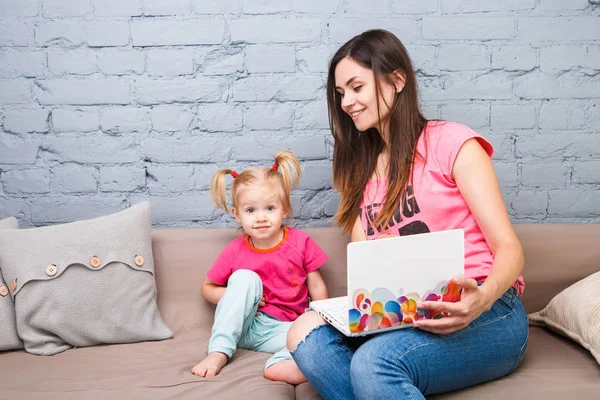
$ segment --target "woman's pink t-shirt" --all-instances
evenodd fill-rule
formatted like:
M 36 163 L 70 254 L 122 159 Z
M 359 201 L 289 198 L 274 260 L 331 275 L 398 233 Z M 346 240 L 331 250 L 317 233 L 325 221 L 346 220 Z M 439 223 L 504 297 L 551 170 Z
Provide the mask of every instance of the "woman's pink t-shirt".
M 264 250 L 255 248 L 250 242 L 247 235 L 237 238 L 227 245 L 217 258 L 207 274 L 210 280 L 219 285 L 226 286 L 228 280 L 232 273 L 240 269 L 251 270 L 258 274 L 262 282 L 266 305 L 258 310 L 282 321 L 293 321 L 304 312 L 308 305 L 308 288 L 306 284 L 306 279 L 308 274 L 317 270 L 327 261 L 328 257 L 316 243 L 304 232 L 291 228 L 284 228 L 284 237 L 278 245 L 270 249 Z
M 387 189 L 387 179 L 369 180 L 364 190 L 360 213 L 363 228 L 368 239 L 375 239 L 383 233 L 399 236 L 456 229 L 463 229 L 465 238 L 465 276 L 482 282 L 491 272 L 494 257 L 474 217 L 459 190 L 452 176 L 452 169 L 458 153 L 463 144 L 469 139 L 475 138 L 491 158 L 493 151 L 492 145 L 473 130 L 463 125 L 452 122 L 440 121 L 430 121 L 425 131 L 421 136 L 417 144 L 417 151 L 427 159 L 424 164 L 420 159 L 415 162 L 412 181 L 403 194 L 399 209 L 393 217 L 387 229 L 380 231 L 372 223 L 381 210 Z M 518 289 L 520 296 L 524 287 L 523 279 L 520 275 Z

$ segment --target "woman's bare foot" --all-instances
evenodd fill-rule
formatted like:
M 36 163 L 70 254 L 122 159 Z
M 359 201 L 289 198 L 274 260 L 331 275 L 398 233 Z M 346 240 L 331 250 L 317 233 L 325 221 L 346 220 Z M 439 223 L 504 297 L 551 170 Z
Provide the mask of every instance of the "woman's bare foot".
M 192 369 L 193 374 L 201 377 L 216 376 L 220 371 L 227 363 L 229 357 L 225 354 L 220 352 L 212 352 Z
M 264 377 L 270 380 L 275 381 L 281 381 L 296 385 L 302 383 L 307 382 L 307 380 L 297 366 L 294 360 L 283 360 L 273 365 L 266 369 L 264 373 Z

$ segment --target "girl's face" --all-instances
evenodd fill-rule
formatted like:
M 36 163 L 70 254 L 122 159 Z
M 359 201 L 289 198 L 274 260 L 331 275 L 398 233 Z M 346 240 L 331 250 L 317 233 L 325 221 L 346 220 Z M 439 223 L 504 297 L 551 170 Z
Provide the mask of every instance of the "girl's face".
M 335 80 L 336 90 L 342 97 L 341 105 L 343 110 L 351 117 L 356 127 L 360 131 L 365 131 L 371 128 L 379 130 L 380 126 L 385 131 L 379 133 L 387 137 L 386 127 L 389 116 L 391 107 L 393 103 L 396 92 L 394 86 L 382 81 L 380 83 L 380 95 L 378 100 L 376 97 L 376 82 L 374 76 L 373 71 L 362 66 L 352 59 L 347 56 L 337 64 L 335 71 Z M 379 116 L 378 113 L 378 103 L 379 105 Z
M 245 232 L 250 236 L 255 247 L 263 249 L 271 248 L 277 245 L 282 238 L 280 234 L 283 219 L 287 217 L 287 213 L 284 209 L 282 204 L 280 191 L 277 185 L 272 182 L 267 181 L 262 184 L 256 185 L 246 185 L 238 187 L 236 195 L 237 197 L 236 208 L 231 208 L 236 219 L 242 226 Z

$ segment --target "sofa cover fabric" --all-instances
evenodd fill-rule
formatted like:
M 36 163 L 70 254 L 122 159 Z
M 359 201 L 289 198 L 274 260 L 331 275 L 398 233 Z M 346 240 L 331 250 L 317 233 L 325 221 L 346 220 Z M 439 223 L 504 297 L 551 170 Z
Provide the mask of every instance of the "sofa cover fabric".
M 67 351 L 51 357 L 37 357 L 19 350 L 0 353 L 0 397 L 26 399 L 126 399 L 175 399 L 179 400 L 218 399 L 283 399 L 316 400 L 320 398 L 309 383 L 295 386 L 267 380 L 262 376 L 264 365 L 270 354 L 239 349 L 217 377 L 201 378 L 191 375 L 191 368 L 205 356 L 215 307 L 201 298 L 200 287 L 208 269 L 221 250 L 241 232 L 235 229 L 162 229 L 152 231 L 159 308 L 165 323 L 175 332 L 172 340 L 126 344 L 95 346 Z M 522 363 L 512 374 L 502 379 L 451 393 L 430 397 L 436 400 L 459 399 L 497 399 L 528 400 L 541 398 L 555 400 L 571 397 L 581 400 L 596 400 L 600 391 L 600 369 L 597 362 L 585 348 L 541 325 L 531 322 L 528 348 Z M 527 312 L 539 311 L 560 291 L 586 276 L 598 271 L 600 225 L 541 225 L 528 224 L 514 226 L 525 249 L 526 264 L 524 278 L 527 286 L 522 299 Z M 305 229 L 329 257 L 329 261 L 321 269 L 331 296 L 343 295 L 346 291 L 346 275 L 345 270 L 347 237 L 334 228 Z

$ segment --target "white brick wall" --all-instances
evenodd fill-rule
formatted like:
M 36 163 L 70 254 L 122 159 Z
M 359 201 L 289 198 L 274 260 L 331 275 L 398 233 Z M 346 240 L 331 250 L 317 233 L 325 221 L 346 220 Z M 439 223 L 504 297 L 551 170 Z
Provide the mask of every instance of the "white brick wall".
M 40 51 L 22 51 L 15 48 L 4 48 L 7 49 L 0 52 L 0 78 L 15 78 L 20 76 L 30 78 L 34 78 L 37 76 L 41 76 L 46 63 L 46 58 L 44 52 Z
M 3 18 L 22 17 L 32 17 L 38 15 L 40 12 L 41 6 L 41 2 L 38 0 L 6 0 L 1 2 L 0 3 L 0 14 Z
M 35 31 L 35 41 L 37 46 L 42 47 L 58 46 L 69 47 L 86 46 L 97 47 L 126 46 L 129 42 L 130 30 L 129 21 L 123 20 L 106 21 L 106 20 L 85 21 L 81 20 L 59 19 L 55 20 L 49 19 L 41 20 L 36 26 Z
M 212 174 L 219 168 L 270 164 L 270 155 L 289 147 L 301 158 L 305 178 L 292 196 L 298 226 L 328 226 L 340 198 L 331 186 L 332 140 L 329 131 L 324 90 L 329 59 L 342 42 L 369 28 L 385 28 L 397 34 L 409 50 L 418 73 L 423 108 L 427 117 L 454 120 L 468 125 L 484 135 L 495 147 L 494 162 L 506 205 L 514 222 L 600 222 L 600 3 L 592 0 L 372 0 L 5 0 L 0 2 L 0 216 L 16 215 L 24 226 L 58 223 L 107 214 L 147 198 L 153 202 L 155 226 L 192 227 L 236 226 L 213 207 L 208 190 Z

